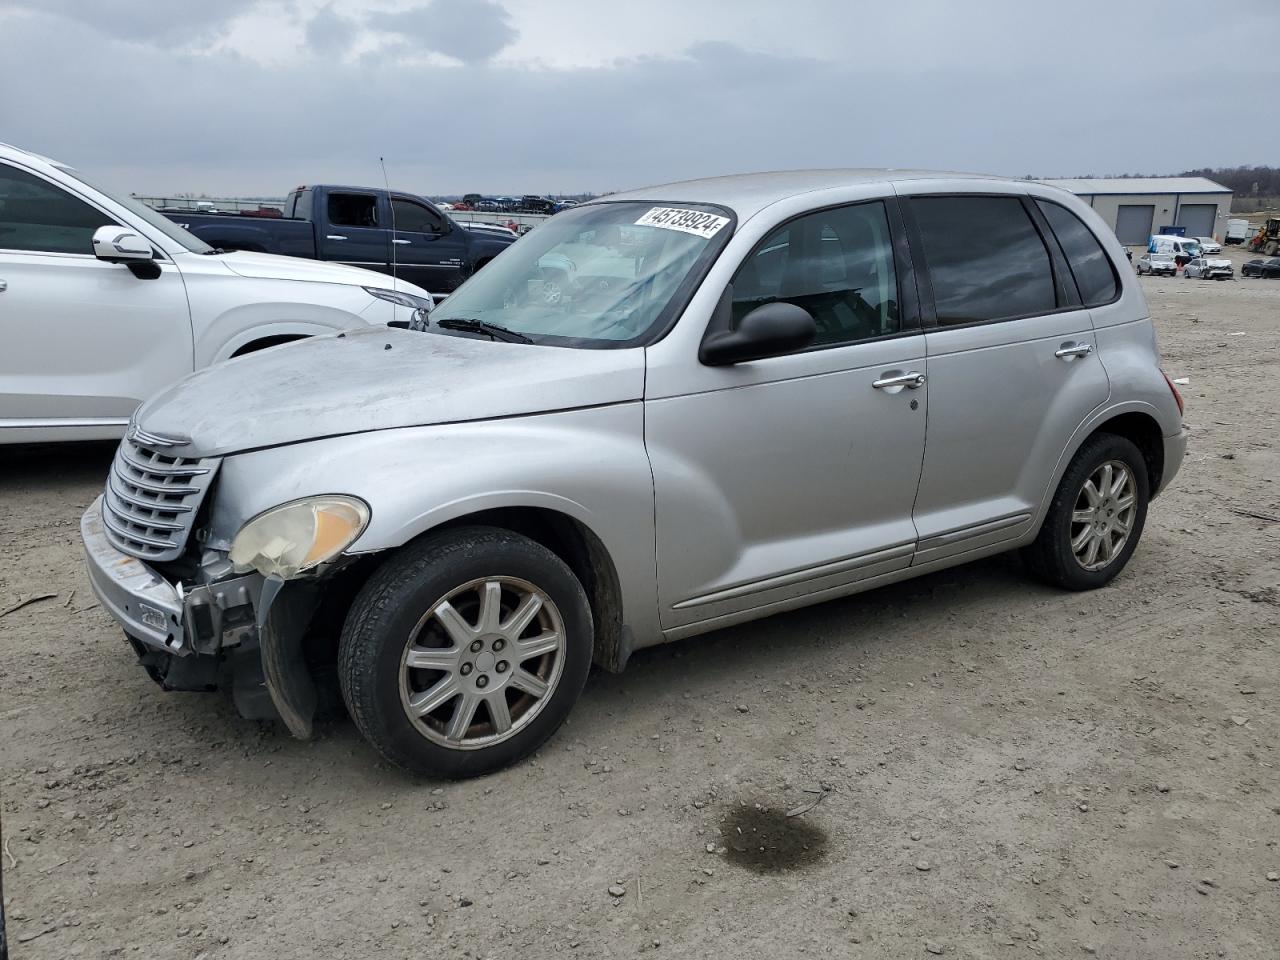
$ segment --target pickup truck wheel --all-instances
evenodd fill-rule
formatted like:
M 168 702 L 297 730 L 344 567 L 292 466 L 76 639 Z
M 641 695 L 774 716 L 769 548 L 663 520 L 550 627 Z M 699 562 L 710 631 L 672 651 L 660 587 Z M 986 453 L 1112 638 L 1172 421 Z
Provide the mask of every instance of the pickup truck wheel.
M 490 772 L 522 758 L 540 746 L 564 721 L 584 686 L 592 657 L 593 627 L 589 604 L 581 583 L 555 554 L 527 538 L 498 528 L 470 527 L 430 535 L 392 556 L 365 584 L 346 618 L 339 649 L 339 676 L 345 701 L 358 728 L 385 758 L 413 772 L 460 779 Z
M 1066 589 L 1081 590 L 1098 588 L 1109 582 L 1123 569 L 1138 544 L 1145 522 L 1149 497 L 1149 483 L 1145 460 L 1134 443 L 1116 434 L 1098 433 L 1085 442 L 1071 462 L 1058 487 L 1036 540 L 1023 553 L 1029 568 L 1044 581 Z

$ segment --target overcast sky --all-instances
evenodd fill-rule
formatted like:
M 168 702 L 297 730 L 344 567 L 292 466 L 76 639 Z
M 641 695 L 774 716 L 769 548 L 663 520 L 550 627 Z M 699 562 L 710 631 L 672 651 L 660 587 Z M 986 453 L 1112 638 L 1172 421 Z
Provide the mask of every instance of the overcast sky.
M 1172 171 L 1201 166 L 1280 162 L 1280 62 L 1265 53 L 1280 48 L 1280 2 L 969 0 L 229 0 L 0 0 L 0 139 L 66 161 L 118 189 L 145 194 L 280 195 L 301 182 L 379 183 L 383 155 L 393 186 L 424 194 L 602 191 L 712 174 L 797 167 L 908 166 L 1041 176 Z

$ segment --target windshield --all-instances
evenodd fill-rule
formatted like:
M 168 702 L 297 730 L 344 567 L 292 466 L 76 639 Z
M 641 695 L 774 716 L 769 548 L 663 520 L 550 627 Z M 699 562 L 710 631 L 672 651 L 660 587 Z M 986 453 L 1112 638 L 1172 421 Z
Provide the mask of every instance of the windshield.
M 478 320 L 524 334 L 536 342 L 593 347 L 634 345 L 660 332 L 690 294 L 731 233 L 733 220 L 728 210 L 704 204 L 669 205 L 629 201 L 593 204 L 557 214 L 510 247 L 432 312 L 431 320 Z
M 121 196 L 111 191 L 98 186 L 86 178 L 78 170 L 60 165 L 58 168 L 63 174 L 76 180 L 95 191 L 106 196 L 190 252 L 202 254 L 212 250 L 212 247 L 161 214 L 134 198 Z

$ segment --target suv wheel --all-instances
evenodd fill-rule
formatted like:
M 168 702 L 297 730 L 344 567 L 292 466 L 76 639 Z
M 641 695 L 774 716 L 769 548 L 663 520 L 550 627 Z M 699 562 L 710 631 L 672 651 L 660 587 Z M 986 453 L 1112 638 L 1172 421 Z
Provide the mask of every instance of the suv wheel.
M 1023 552 L 1029 566 L 1037 576 L 1056 586 L 1076 590 L 1093 589 L 1107 584 L 1123 569 L 1136 547 L 1144 527 L 1149 497 L 1149 482 L 1145 462 L 1137 446 L 1127 439 L 1113 434 L 1099 433 L 1090 438 L 1073 458 L 1056 491 L 1037 539 Z
M 490 772 L 522 758 L 540 746 L 564 721 L 584 686 L 592 656 L 593 621 L 584 589 L 569 568 L 550 550 L 522 536 L 497 528 L 471 527 L 430 535 L 392 556 L 365 584 L 348 614 L 340 642 L 339 673 L 343 695 L 356 726 L 385 758 L 413 772 L 458 779 Z

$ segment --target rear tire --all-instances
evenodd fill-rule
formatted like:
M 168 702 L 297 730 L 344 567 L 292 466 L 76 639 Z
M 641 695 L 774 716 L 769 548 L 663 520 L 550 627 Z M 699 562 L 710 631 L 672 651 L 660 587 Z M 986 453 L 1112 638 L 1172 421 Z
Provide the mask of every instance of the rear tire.
M 564 721 L 584 687 L 593 653 L 593 623 L 587 597 L 580 582 L 560 558 L 540 544 L 506 530 L 489 527 L 465 527 L 429 535 L 393 554 L 362 588 L 346 618 L 339 647 L 338 672 L 344 700 L 360 732 L 386 759 L 412 772 L 447 778 L 466 778 L 491 772 L 525 757 L 547 740 Z
M 1053 585 L 1070 590 L 1096 589 L 1108 583 L 1124 568 L 1137 545 L 1144 528 L 1149 498 L 1149 480 L 1145 460 L 1134 442 L 1111 433 L 1098 433 L 1087 440 L 1071 461 L 1055 493 L 1036 540 L 1022 552 L 1028 567 L 1037 577 Z

